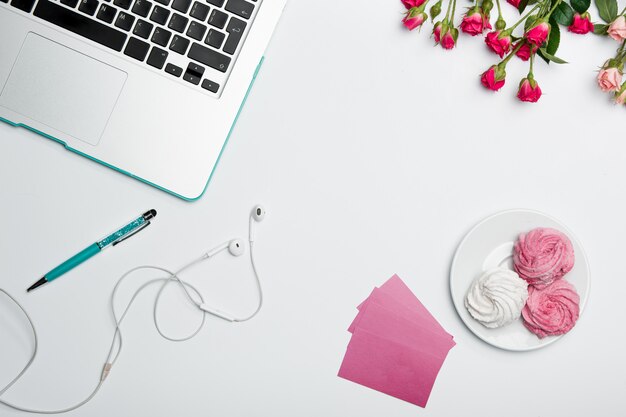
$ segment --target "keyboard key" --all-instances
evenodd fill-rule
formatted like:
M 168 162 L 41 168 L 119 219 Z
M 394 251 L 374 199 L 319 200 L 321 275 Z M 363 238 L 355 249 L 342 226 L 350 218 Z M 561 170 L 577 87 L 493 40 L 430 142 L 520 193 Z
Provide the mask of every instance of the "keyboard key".
M 144 60 L 147 54 L 150 47 L 149 44 L 138 39 L 133 37 L 132 36 L 129 40 L 127 45 L 124 51 L 124 54 L 140 61 Z
M 184 55 L 187 50 L 188 47 L 190 42 L 189 40 L 178 35 L 174 35 L 174 36 L 170 45 L 169 49 L 182 55 Z
M 126 10 L 129 10 L 132 0 L 114 0 L 113 4 Z
M 24 11 L 28 13 L 30 13 L 35 3 L 35 0 L 12 0 L 11 3 L 12 6 Z
M 151 41 L 159 45 L 164 47 L 168 44 L 171 37 L 172 33 L 162 28 L 157 27 L 155 30 L 153 35 Z
M 121 51 L 127 38 L 126 34 L 97 21 L 59 5 L 53 3 L 47 0 L 39 0 L 35 9 L 34 15 L 46 21 L 112 49 L 117 51 Z
M 168 63 L 165 68 L 165 71 L 168 73 L 177 77 L 180 77 L 182 74 L 183 69 L 179 67 L 170 63 Z
M 91 16 L 93 16 L 96 11 L 98 7 L 99 3 L 97 0 L 81 0 L 80 3 L 78 10 Z
M 225 34 L 214 29 L 210 29 L 205 41 L 205 43 L 217 49 L 220 49 L 224 40 L 226 36 Z
M 147 64 L 154 67 L 158 69 L 162 69 L 165 64 L 166 60 L 168 56 L 168 52 L 157 47 L 153 47 L 149 55 L 147 60 Z
M 159 6 L 155 6 L 150 16 L 150 20 L 154 21 L 156 23 L 161 25 L 165 25 L 170 14 L 170 11 L 167 9 Z
M 154 0 L 161 4 L 167 6 L 169 5 L 170 0 Z
M 191 4 L 191 0 L 173 0 L 171 7 L 176 10 L 182 12 L 180 13 L 186 14 Z
M 103 4 L 100 8 L 97 15 L 97 18 L 106 22 L 109 23 L 113 22 L 114 19 L 117 11 L 118 10 L 113 7 L 105 4 Z
M 198 40 L 202 40 L 207 29 L 207 27 L 206 26 L 194 21 L 192 21 L 188 28 L 187 35 L 188 36 L 194 39 Z
M 180 33 L 183 33 L 189 20 L 189 19 L 183 16 L 176 13 L 174 13 L 171 18 L 168 27 Z
M 0 0 L 0 2 L 4 3 L 8 3 L 8 0 Z
M 247 23 L 235 17 L 231 18 L 226 30 L 229 34 L 228 38 L 223 48 L 226 53 L 230 54 L 234 54 L 241 39 Z
M 221 72 L 226 72 L 231 61 L 231 58 L 224 55 L 218 52 L 203 46 L 197 43 L 193 43 L 188 55 L 189 58 L 211 67 Z
M 203 21 L 207 18 L 210 8 L 204 4 L 201 3 L 197 1 L 193 4 L 190 14 L 190 16 L 201 21 Z
M 207 0 L 209 3 L 214 5 L 218 7 L 222 7 L 223 3 L 224 5 L 225 0 Z
M 120 12 L 118 15 L 117 20 L 116 18 L 115 26 L 120 28 L 126 31 L 129 31 L 133 25 L 134 21 L 135 21 L 135 17 L 131 15 L 124 12 Z
M 154 26 L 154 25 L 146 21 L 139 19 L 136 24 L 133 31 L 133 34 L 140 37 L 144 39 L 148 39 L 149 38 L 151 33 Z
M 152 3 L 146 0 L 136 0 L 134 5 L 132 9 L 132 12 L 139 15 L 143 17 L 147 17 L 149 13 Z
M 60 3 L 72 8 L 75 8 L 79 1 L 80 0 L 61 0 Z
M 190 63 L 183 77 L 184 80 L 189 82 L 195 85 L 199 84 L 203 74 L 204 74 L 205 68 L 201 66 L 194 63 Z
M 230 12 L 235 14 L 245 19 L 249 19 L 252 14 L 254 9 L 254 5 L 244 0 L 228 0 L 225 9 Z
M 224 27 L 228 18 L 227 14 L 218 10 L 213 10 L 208 20 L 208 23 L 216 27 L 220 28 L 220 29 Z
M 219 84 L 207 79 L 206 79 L 202 81 L 201 87 L 211 92 L 216 93 L 219 89 Z

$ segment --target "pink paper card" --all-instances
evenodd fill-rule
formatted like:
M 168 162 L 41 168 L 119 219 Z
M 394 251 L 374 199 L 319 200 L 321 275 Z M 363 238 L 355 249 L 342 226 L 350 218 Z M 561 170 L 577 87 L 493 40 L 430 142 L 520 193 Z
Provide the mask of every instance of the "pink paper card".
M 361 329 L 393 342 L 438 356 L 446 356 L 449 350 L 456 344 L 453 340 L 447 333 L 443 333 L 438 330 L 433 331 L 432 327 L 428 328 L 421 323 L 406 318 L 378 304 L 372 302 L 363 307 L 359 314 L 360 320 L 355 324 L 354 331 Z
M 442 332 L 447 333 L 439 323 L 400 278 L 394 274 L 391 278 L 384 283 L 380 288 L 375 288 L 371 295 L 356 308 L 360 310 L 371 301 L 375 301 L 389 308 L 390 303 L 401 305 L 416 312 L 421 319 L 426 323 L 432 324 L 432 326 Z M 353 328 L 355 321 L 350 327 L 349 330 Z M 383 293 L 379 294 L 373 295 L 376 293 Z
M 379 288 L 375 288 L 365 302 L 360 305 L 361 309 L 347 330 L 353 332 L 358 325 L 363 316 L 368 309 L 370 305 L 377 305 L 385 308 L 390 312 L 414 323 L 429 330 L 434 333 L 442 334 L 451 339 L 453 338 L 433 319 L 431 320 L 432 315 L 422 313 L 415 309 L 410 308 L 403 304 L 397 302 L 396 298 Z
M 445 358 L 428 354 L 388 340 L 359 329 L 354 332 L 349 344 L 340 369 L 337 376 L 365 386 L 422 407 L 426 405 L 437 375 Z

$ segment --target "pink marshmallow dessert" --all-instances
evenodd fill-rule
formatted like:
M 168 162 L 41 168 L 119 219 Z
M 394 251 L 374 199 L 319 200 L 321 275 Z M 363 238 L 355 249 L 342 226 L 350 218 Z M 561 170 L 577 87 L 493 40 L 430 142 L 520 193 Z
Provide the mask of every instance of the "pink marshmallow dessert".
M 513 254 L 513 262 L 514 268 L 521 278 L 527 281 L 529 285 L 539 289 L 545 288 L 554 282 L 560 279 L 573 268 L 575 259 L 574 250 L 570 239 L 560 231 L 550 228 L 536 228 L 526 233 L 522 233 L 515 244 Z
M 579 316 L 579 305 L 580 299 L 576 290 L 572 284 L 565 280 L 557 280 L 550 285 L 542 289 L 530 286 L 528 288 L 529 292 L 527 302 L 522 311 L 523 324 L 529 330 L 540 338 L 565 334 L 573 328 Z

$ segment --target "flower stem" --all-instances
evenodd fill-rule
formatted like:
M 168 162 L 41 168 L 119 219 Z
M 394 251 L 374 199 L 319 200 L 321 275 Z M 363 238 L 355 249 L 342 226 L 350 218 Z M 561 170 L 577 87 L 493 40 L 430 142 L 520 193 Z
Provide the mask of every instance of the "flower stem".
M 531 14 L 540 6 L 538 5 L 537 5 L 534 7 L 512 26 L 508 29 L 512 32 L 517 26 L 528 18 L 530 14 Z
M 546 15 L 543 17 L 549 18 L 555 9 L 558 7 L 562 0 L 557 0 L 552 8 L 547 15 Z
M 444 20 L 445 21 L 447 21 L 449 16 L 450 11 L 453 0 L 450 0 L 448 4 L 447 10 L 446 13 Z
M 533 77 L 533 66 L 534 62 L 535 54 L 531 54 L 530 57 L 530 61 L 529 76 L 532 77 Z
M 502 17 L 500 2 L 500 0 L 496 0 L 496 3 L 498 11 L 498 19 L 501 19 Z
M 515 54 L 522 46 L 523 42 L 518 42 L 517 46 L 499 63 L 502 64 L 506 65 L 506 64 Z
M 451 26 L 454 26 L 454 19 L 456 4 L 456 0 L 452 0 L 453 2 L 452 10 L 450 18 Z

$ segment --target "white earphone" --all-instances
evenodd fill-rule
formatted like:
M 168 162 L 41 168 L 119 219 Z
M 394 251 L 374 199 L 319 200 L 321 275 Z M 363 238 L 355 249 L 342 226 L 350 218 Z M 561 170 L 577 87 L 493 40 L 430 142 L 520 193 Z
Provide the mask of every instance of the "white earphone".
M 186 264 L 174 273 L 162 267 L 148 265 L 136 267 L 123 274 L 118 280 L 112 291 L 111 300 L 111 307 L 115 323 L 115 330 L 105 363 L 96 386 L 86 398 L 73 406 L 57 410 L 35 410 L 8 403 L 0 398 L 0 404 L 16 410 L 32 413 L 49 414 L 58 414 L 75 410 L 88 402 L 95 396 L 110 373 L 121 352 L 122 340 L 121 325 L 136 297 L 142 290 L 155 283 L 162 283 L 155 300 L 153 320 L 156 328 L 160 335 L 170 341 L 180 341 L 189 340 L 199 333 L 205 323 L 207 314 L 211 315 L 230 322 L 241 322 L 249 320 L 258 314 L 263 304 L 263 294 L 254 258 L 253 252 L 256 224 L 265 218 L 266 212 L 262 206 L 256 205 L 250 214 L 249 229 L 249 255 L 259 295 L 259 300 L 256 308 L 249 316 L 239 317 L 219 310 L 206 305 L 202 296 L 198 289 L 191 284 L 180 279 L 179 275 L 185 270 L 226 250 L 233 256 L 238 257 L 245 253 L 245 242 L 240 239 L 233 239 L 205 252 L 199 257 Z M 160 298 L 165 287 L 172 282 L 179 284 L 186 294 L 190 302 L 194 304 L 203 314 L 200 324 L 191 334 L 181 338 L 174 338 L 166 335 L 159 326 L 156 313 Z M 116 294 L 121 283 L 136 271 L 146 269 L 155 270 L 165 273 L 166 277 L 151 279 L 140 286 L 134 293 L 119 316 L 116 311 L 115 306 Z M 0 292 L 6 295 L 11 301 L 15 303 L 24 314 L 30 324 L 34 340 L 34 348 L 30 359 L 16 377 L 5 386 L 0 389 L 0 397 L 19 380 L 33 363 L 37 353 L 38 345 L 38 337 L 33 323 L 27 312 L 17 300 L 4 290 L 0 288 Z

